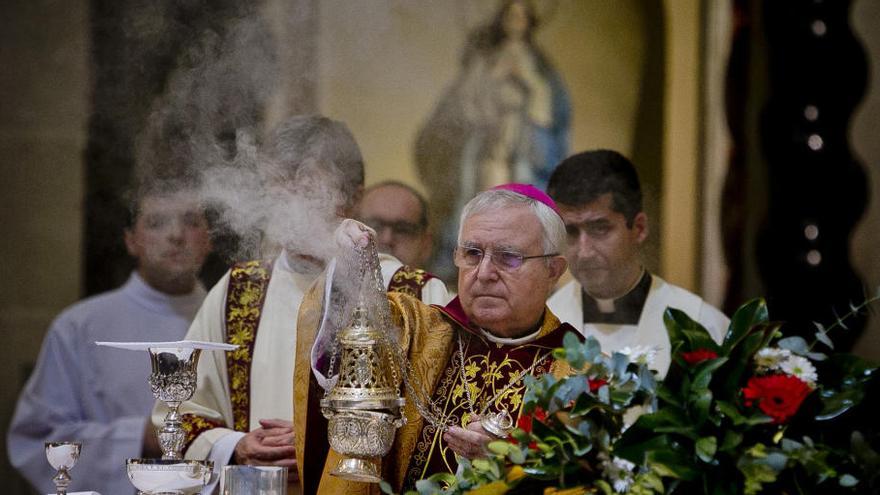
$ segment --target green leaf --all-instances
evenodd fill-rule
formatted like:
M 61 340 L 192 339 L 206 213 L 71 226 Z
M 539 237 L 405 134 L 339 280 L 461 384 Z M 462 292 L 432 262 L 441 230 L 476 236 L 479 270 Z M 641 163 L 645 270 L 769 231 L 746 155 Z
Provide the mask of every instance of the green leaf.
M 707 349 L 718 352 L 720 349 L 706 329 L 699 323 L 682 311 L 674 308 L 667 308 L 664 314 L 664 320 L 670 340 L 677 353 L 681 351 L 692 351 L 701 348 Z M 678 344 L 682 344 L 682 347 L 677 347 Z
M 513 446 L 509 442 L 505 441 L 492 441 L 487 446 L 488 450 L 494 454 L 504 456 L 506 456 Z
M 394 492 L 389 483 L 383 480 L 379 482 L 380 490 L 384 493 L 388 495 L 394 495 Z
M 430 480 L 436 483 L 441 486 L 455 487 L 458 486 L 458 481 L 455 475 L 451 473 L 435 473 L 429 477 Z
M 696 452 L 698 457 L 704 462 L 709 463 L 713 460 L 717 449 L 717 439 L 713 436 L 700 438 L 696 443 Z
M 694 465 L 687 457 L 680 452 L 673 450 L 658 450 L 647 452 L 647 461 L 651 468 L 659 473 L 663 476 L 673 477 L 688 481 L 695 479 L 699 476 L 701 470 Z
M 706 420 L 708 416 L 713 397 L 712 390 L 707 389 L 692 392 L 690 397 L 692 417 L 696 426 L 702 425 Z
M 746 423 L 746 417 L 742 415 L 734 404 L 726 401 L 717 400 L 715 404 L 716 409 L 731 420 L 735 426 L 736 426 Z
M 508 452 L 507 457 L 512 463 L 517 464 L 522 464 L 526 461 L 526 456 L 523 449 L 517 448 L 513 448 Z
M 731 430 L 725 431 L 725 435 L 719 450 L 723 452 L 727 452 L 732 451 L 738 447 L 742 443 L 743 435 L 737 432 Z
M 722 346 L 723 353 L 726 355 L 746 337 L 754 326 L 760 324 L 768 322 L 768 312 L 765 301 L 760 298 L 749 301 L 738 309 L 733 316 Z
M 475 470 L 482 472 L 490 472 L 490 462 L 485 459 L 472 459 L 472 465 Z
M 713 372 L 728 362 L 728 357 L 718 357 L 720 358 L 710 359 L 699 363 L 695 369 L 695 375 L 691 385 L 692 390 L 698 390 L 707 388 L 711 380 Z

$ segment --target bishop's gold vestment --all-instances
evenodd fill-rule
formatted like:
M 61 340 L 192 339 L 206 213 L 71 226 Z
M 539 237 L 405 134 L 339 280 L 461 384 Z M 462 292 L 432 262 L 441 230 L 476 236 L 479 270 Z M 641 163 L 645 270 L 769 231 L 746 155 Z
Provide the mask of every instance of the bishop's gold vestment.
M 524 387 L 521 382 L 522 372 L 564 374 L 569 372 L 554 363 L 549 351 L 560 346 L 567 329 L 576 332 L 570 325 L 562 324 L 547 308 L 536 332 L 525 339 L 500 343 L 469 325 L 457 298 L 445 307 L 429 306 L 404 294 L 388 294 L 393 321 L 401 328 L 401 348 L 405 350 L 413 369 L 434 400 L 441 398 L 444 417 L 449 416 L 455 424 L 465 424 L 469 415 L 469 399 L 473 398 L 477 409 L 490 399 L 497 405 L 503 404 L 515 419 L 521 410 Z M 298 346 L 294 379 L 294 428 L 299 472 L 304 494 L 379 494 L 378 484 L 350 482 L 328 474 L 342 457 L 329 448 L 327 442 L 327 421 L 320 415 L 319 402 L 324 393 L 311 372 L 310 351 L 323 311 L 320 295 L 324 290 L 321 283 L 306 296 L 300 310 L 298 326 L 301 330 Z M 441 469 L 454 470 L 453 455 L 445 446 L 440 433 L 422 419 L 411 401 L 404 395 L 407 400 L 404 412 L 408 423 L 398 429 L 392 450 L 382 461 L 383 476 L 398 493 L 415 481 Z M 461 373 L 461 359 L 457 353 L 459 332 L 464 350 L 465 372 Z M 471 389 L 470 395 L 466 394 L 465 386 Z

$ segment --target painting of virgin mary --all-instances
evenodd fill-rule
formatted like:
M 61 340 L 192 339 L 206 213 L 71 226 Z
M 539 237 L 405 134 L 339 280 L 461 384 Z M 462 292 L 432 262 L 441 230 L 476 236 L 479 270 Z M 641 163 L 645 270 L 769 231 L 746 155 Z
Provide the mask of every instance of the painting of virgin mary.
M 431 209 L 439 230 L 438 253 L 450 253 L 455 246 L 459 213 L 464 204 L 477 193 L 489 187 L 508 182 L 531 183 L 543 189 L 553 168 L 569 152 L 570 100 L 562 78 L 534 41 L 533 35 L 540 23 L 534 6 L 526 0 L 505 0 L 491 20 L 473 31 L 467 40 L 459 72 L 417 135 L 415 150 L 416 166 L 422 182 L 432 185 Z M 440 275 L 452 279 L 455 272 L 450 263 L 433 267 Z

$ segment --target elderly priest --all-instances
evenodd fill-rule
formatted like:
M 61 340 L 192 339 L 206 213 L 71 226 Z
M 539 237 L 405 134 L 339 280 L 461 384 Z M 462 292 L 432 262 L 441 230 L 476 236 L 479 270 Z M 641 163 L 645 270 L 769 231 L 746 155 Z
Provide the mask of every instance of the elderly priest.
M 398 491 L 412 488 L 417 480 L 437 472 L 455 472 L 457 465 L 456 454 L 470 458 L 482 456 L 486 444 L 494 438 L 484 419 L 492 415 L 509 415 L 508 421 L 514 423 L 522 410 L 525 374 L 567 373 L 552 360 L 551 350 L 562 345 L 564 333 L 575 328 L 563 323 L 546 308 L 545 301 L 567 265 L 560 253 L 566 242 L 564 225 L 551 198 L 530 185 L 509 184 L 479 194 L 464 207 L 454 261 L 459 270 L 458 297 L 445 306 L 429 305 L 404 294 L 388 293 L 392 320 L 401 330 L 401 344 L 425 391 L 451 428 L 440 428 L 421 417 L 408 393 L 404 413 L 408 422 L 397 431 L 391 452 L 382 459 L 382 475 Z M 296 447 L 304 493 L 378 493 L 378 485 L 347 481 L 328 474 L 340 458 L 332 449 L 326 456 L 312 447 L 319 443 L 315 432 L 326 434 L 326 424 L 316 424 L 315 381 L 305 359 L 297 359 L 294 383 Z M 372 230 L 349 219 L 337 230 L 337 239 L 342 248 L 353 249 L 368 245 Z M 325 282 L 321 279 L 300 309 L 299 328 L 315 330 L 324 312 L 318 301 Z M 297 352 L 306 357 L 310 354 L 314 335 L 299 340 Z M 322 375 L 321 360 L 312 360 L 315 375 Z M 489 427 L 498 436 L 505 432 Z

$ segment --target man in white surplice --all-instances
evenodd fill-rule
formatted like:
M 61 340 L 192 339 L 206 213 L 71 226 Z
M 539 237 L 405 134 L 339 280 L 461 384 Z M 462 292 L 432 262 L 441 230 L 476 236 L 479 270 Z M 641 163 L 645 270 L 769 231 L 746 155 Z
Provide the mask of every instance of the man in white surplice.
M 566 255 L 574 280 L 560 288 L 548 301 L 548 306 L 561 320 L 581 329 L 585 336 L 594 336 L 606 351 L 617 351 L 641 347 L 656 351 L 653 367 L 663 378 L 671 363 L 671 346 L 663 321 L 663 313 L 668 306 L 681 310 L 703 325 L 717 342 L 721 342 L 730 320 L 722 313 L 691 292 L 671 284 L 645 270 L 641 262 L 640 249 L 648 235 L 648 219 L 642 208 L 642 194 L 637 171 L 629 160 L 615 151 L 596 150 L 576 154 L 560 163 L 549 180 L 547 193 L 556 201 L 565 224 L 568 236 Z
M 82 441 L 82 451 L 72 475 L 71 491 L 95 490 L 106 495 L 134 494 L 135 490 L 126 476 L 125 459 L 153 455 L 157 449 L 154 430 L 148 419 L 154 401 L 148 382 L 151 367 L 146 356 L 136 356 L 129 351 L 96 346 L 95 341 L 176 341 L 183 337 L 205 295 L 205 291 L 197 276 L 211 247 L 208 222 L 192 191 L 172 182 L 161 181 L 137 188 L 124 238 L 128 253 L 136 259 L 137 267 L 122 287 L 81 301 L 62 312 L 51 325 L 43 343 L 35 369 L 20 396 L 7 439 L 10 461 L 40 493 L 55 493 L 52 477 L 54 472 L 46 460 L 44 441 Z
M 184 455 L 186 459 L 212 459 L 215 463 L 215 473 L 228 464 L 273 465 L 290 467 L 289 493 L 299 493 L 293 434 L 293 381 L 297 336 L 297 316 L 304 294 L 323 269 L 333 244 L 320 245 L 321 228 L 331 234 L 336 222 L 351 214 L 362 193 L 364 181 L 363 160 L 356 142 L 345 124 L 319 116 L 296 116 L 282 123 L 272 134 L 266 144 L 259 166 L 267 181 L 266 195 L 279 188 L 291 192 L 297 199 L 295 205 L 282 204 L 290 196 L 280 195 L 275 203 L 268 206 L 267 216 L 289 214 L 286 218 L 270 220 L 268 229 L 311 224 L 309 239 L 298 238 L 288 242 L 273 234 L 266 235 L 287 245 L 274 259 L 238 263 L 210 290 L 187 335 L 186 339 L 239 344 L 240 349 L 226 353 L 204 353 L 199 361 L 197 389 L 192 399 L 181 405 L 182 422 L 187 433 Z M 429 303 L 445 304 L 449 299 L 444 283 L 423 271 L 404 266 L 392 256 L 380 255 L 382 274 L 389 290 L 406 291 Z M 160 424 L 167 410 L 163 403 L 157 403 L 153 415 L 153 423 Z M 214 493 L 216 480 L 201 492 Z

